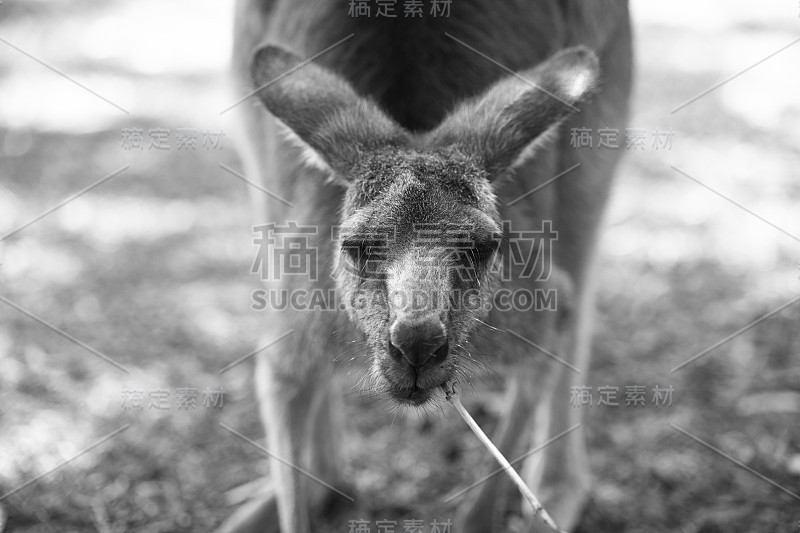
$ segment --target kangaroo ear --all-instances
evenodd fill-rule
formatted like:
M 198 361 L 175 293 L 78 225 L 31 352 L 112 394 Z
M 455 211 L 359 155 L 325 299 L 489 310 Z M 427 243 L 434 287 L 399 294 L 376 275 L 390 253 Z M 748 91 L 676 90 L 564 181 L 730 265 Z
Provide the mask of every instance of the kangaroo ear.
M 258 90 L 258 95 L 269 111 L 290 128 L 305 149 L 309 162 L 333 171 L 343 178 L 358 162 L 360 153 L 390 145 L 405 145 L 408 141 L 408 134 L 379 109 L 373 102 L 358 96 L 349 83 L 338 75 L 320 66 L 306 62 L 294 54 L 275 46 L 266 46 L 256 51 L 251 68 L 251 76 Z
M 546 138 L 545 134 L 569 115 L 579 111 L 577 107 L 592 91 L 598 75 L 598 61 L 594 53 L 586 47 L 574 47 L 556 54 L 535 68 L 504 78 L 493 85 L 482 95 L 463 104 L 448 116 L 439 127 L 427 135 L 426 144 L 432 148 L 454 146 L 467 154 L 480 157 L 492 180 L 504 174 L 531 156 L 538 144 Z

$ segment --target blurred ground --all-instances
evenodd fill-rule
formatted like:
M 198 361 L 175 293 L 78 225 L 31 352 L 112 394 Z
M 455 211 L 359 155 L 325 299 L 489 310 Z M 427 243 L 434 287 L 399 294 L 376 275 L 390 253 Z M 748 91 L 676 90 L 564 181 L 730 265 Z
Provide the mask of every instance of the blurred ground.
M 203 147 L 203 132 L 233 129 L 219 111 L 232 103 L 223 82 L 230 41 L 230 2 L 75 2 L 32 1 L 0 3 L 0 80 L 0 234 L 4 234 L 126 164 L 129 169 L 0 244 L 0 295 L 116 360 L 130 372 L 126 374 L 0 301 L 0 496 L 37 476 L 44 476 L 4 500 L 11 532 L 207 531 L 232 512 L 222 492 L 267 474 L 262 453 L 219 427 L 220 421 L 259 441 L 261 436 L 247 364 L 220 376 L 219 368 L 251 351 L 258 342 L 260 316 L 248 308 L 257 280 L 248 273 L 253 256 L 246 186 L 218 166 L 241 168 L 227 135 L 221 149 Z M 645 149 L 627 154 L 602 247 L 596 355 L 586 386 L 673 386 L 675 393 L 670 407 L 585 407 L 596 492 L 580 532 L 797 532 L 800 501 L 671 427 L 672 422 L 790 491 L 800 493 L 800 305 L 788 308 L 672 375 L 672 368 L 799 295 L 800 243 L 670 168 L 674 166 L 795 236 L 800 235 L 797 205 L 800 200 L 800 44 L 787 49 L 672 115 L 669 111 L 800 37 L 800 7 L 793 1 L 651 3 L 632 2 L 636 26 L 638 82 L 631 128 L 674 130 L 672 150 Z M 374 496 L 347 519 L 449 519 L 454 509 L 440 503 L 450 492 L 472 481 L 481 449 L 457 420 L 388 418 L 383 408 L 348 394 L 348 471 L 360 493 Z M 126 411 L 120 407 L 123 389 L 170 389 L 174 403 L 169 410 Z M 223 409 L 178 410 L 173 397 L 178 387 L 226 389 Z M 125 150 L 122 128 L 169 129 L 170 150 Z M 11 47 L 9 43 L 69 74 L 130 114 L 92 95 Z M 177 128 L 196 128 L 198 149 L 176 149 Z M 472 406 L 487 429 L 496 423 L 496 401 Z M 54 467 L 127 424 L 128 428 L 56 471 Z M 348 531 L 344 521 L 331 525 L 331 531 Z

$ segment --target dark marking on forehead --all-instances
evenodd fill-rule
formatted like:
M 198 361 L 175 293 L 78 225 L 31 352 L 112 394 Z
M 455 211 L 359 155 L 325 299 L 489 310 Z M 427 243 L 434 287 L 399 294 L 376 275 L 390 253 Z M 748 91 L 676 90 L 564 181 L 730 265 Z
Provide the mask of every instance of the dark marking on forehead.
M 414 194 L 427 194 L 446 197 L 453 201 L 474 207 L 479 207 L 479 200 L 486 178 L 485 172 L 474 162 L 465 158 L 443 153 L 423 153 L 412 151 L 394 149 L 372 153 L 365 157 L 352 180 L 348 194 L 346 210 L 350 211 L 376 201 L 380 202 L 384 196 L 392 196 L 394 201 L 400 200 L 404 191 Z

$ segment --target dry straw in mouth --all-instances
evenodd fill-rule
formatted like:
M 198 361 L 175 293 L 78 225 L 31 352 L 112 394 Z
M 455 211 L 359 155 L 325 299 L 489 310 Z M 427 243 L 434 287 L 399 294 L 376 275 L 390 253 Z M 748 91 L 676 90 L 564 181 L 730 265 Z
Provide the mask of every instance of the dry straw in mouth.
M 499 450 L 492 442 L 462 405 L 455 389 L 456 381 L 449 385 L 446 383 L 442 385 L 446 398 L 454 407 L 472 431 L 476 434 L 479 439 L 490 452 L 513 481 L 532 508 L 535 514 L 556 533 L 564 533 L 557 526 L 553 520 L 532 492 L 507 460 Z

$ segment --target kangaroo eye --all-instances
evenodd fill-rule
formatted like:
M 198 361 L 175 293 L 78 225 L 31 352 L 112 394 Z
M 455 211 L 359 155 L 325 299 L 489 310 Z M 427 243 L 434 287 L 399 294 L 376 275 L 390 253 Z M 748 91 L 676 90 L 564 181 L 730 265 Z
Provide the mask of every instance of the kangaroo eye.
M 479 242 L 470 250 L 470 255 L 474 262 L 481 264 L 486 264 L 499 247 L 499 242 L 492 240 L 489 241 Z
M 385 276 L 383 264 L 387 257 L 387 245 L 385 241 L 358 240 L 354 239 L 347 239 L 342 242 L 342 250 L 347 252 L 352 264 L 353 268 L 351 272 L 363 279 L 381 279 Z
M 345 240 L 342 244 L 342 249 L 348 253 L 354 261 L 377 260 L 385 258 L 386 252 L 386 244 L 361 240 Z
M 341 246 L 341 250 L 349 254 L 353 259 L 357 259 L 361 255 L 362 245 L 361 241 L 346 240 L 342 242 Z

